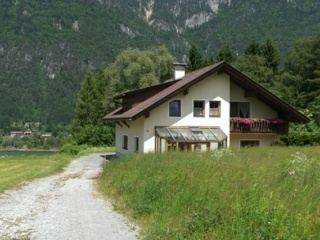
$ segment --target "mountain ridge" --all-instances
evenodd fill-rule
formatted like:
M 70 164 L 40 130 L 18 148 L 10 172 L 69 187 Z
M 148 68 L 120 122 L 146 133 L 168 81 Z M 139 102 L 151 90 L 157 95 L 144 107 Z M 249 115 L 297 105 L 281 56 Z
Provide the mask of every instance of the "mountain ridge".
M 4 1 L 0 3 L 0 95 L 2 100 L 0 106 L 0 127 L 14 121 L 33 121 L 47 123 L 69 123 L 72 117 L 77 93 L 85 71 L 89 65 L 97 69 L 102 65 L 111 63 L 120 52 L 128 47 L 146 49 L 156 45 L 165 45 L 179 61 L 184 60 L 190 44 L 196 44 L 205 55 L 214 57 L 224 44 L 228 44 L 240 55 L 251 40 L 264 41 L 267 37 L 271 37 L 284 55 L 296 39 L 315 35 L 320 27 L 320 3 L 313 0 L 298 1 L 290 0 L 273 1 L 241 0 L 190 0 L 186 1 L 152 0 L 124 0 L 120 2 L 111 0 L 72 0 L 67 3 L 61 0 L 54 0 L 41 1 L 31 0 L 27 2 L 17 1 Z

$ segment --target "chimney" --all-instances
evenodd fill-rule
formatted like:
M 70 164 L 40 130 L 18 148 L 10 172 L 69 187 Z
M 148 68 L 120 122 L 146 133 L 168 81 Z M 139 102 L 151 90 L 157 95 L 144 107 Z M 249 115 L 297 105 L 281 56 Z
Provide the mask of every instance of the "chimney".
M 174 68 L 174 80 L 177 80 L 183 78 L 185 76 L 185 72 L 186 64 L 184 63 L 175 63 L 173 64 Z

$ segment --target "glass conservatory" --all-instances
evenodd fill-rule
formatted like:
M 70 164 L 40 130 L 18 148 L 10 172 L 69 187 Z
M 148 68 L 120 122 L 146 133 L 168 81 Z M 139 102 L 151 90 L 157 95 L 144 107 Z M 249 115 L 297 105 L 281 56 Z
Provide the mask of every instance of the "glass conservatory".
M 183 126 L 179 127 L 155 127 L 156 137 L 156 152 L 174 151 L 178 150 L 183 151 L 209 151 L 222 148 L 227 146 L 227 135 L 218 127 L 194 127 Z

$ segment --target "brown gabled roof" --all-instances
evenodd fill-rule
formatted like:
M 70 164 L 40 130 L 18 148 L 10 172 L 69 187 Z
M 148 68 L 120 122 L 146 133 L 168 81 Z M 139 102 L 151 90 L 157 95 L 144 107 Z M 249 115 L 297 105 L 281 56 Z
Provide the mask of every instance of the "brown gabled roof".
M 122 93 L 118 95 L 114 96 L 114 99 L 120 99 L 126 96 L 128 96 L 138 94 L 142 94 L 146 92 L 150 91 L 154 89 L 158 89 L 162 90 L 166 88 L 175 83 L 172 78 L 162 83 L 155 85 L 139 89 L 137 89 Z
M 181 80 L 175 81 L 172 85 L 168 84 L 168 87 L 144 101 L 128 110 L 123 113 L 120 108 L 106 115 L 103 119 L 108 120 L 134 120 L 147 113 L 169 99 L 200 81 L 215 72 L 221 73 L 224 72 L 228 74 L 233 82 L 250 92 L 254 92 L 254 96 L 264 102 L 271 107 L 276 110 L 291 121 L 302 122 L 306 122 L 310 121 L 307 117 L 260 85 L 224 61 L 214 64 L 192 72 L 187 73 Z M 127 94 L 132 94 L 137 93 L 137 90 L 130 92 L 125 93 Z M 116 97 L 119 98 L 121 94 Z

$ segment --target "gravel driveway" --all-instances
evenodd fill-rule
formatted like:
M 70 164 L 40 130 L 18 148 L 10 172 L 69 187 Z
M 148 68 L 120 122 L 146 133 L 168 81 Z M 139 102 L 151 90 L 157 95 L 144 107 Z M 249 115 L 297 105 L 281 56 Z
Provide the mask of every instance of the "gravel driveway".
M 62 174 L 40 179 L 30 183 L 17 190 L 8 191 L 0 196 L 0 239 L 21 238 L 46 240 L 44 239 L 61 240 L 71 239 L 80 240 L 84 239 L 97 240 L 105 239 L 110 240 L 114 239 L 119 240 L 123 239 L 128 240 L 138 238 L 138 228 L 132 224 L 121 215 L 115 212 L 112 207 L 111 203 L 99 196 L 94 187 L 94 180 L 101 171 L 101 165 L 105 160 L 97 154 L 81 157 L 73 161 Z

